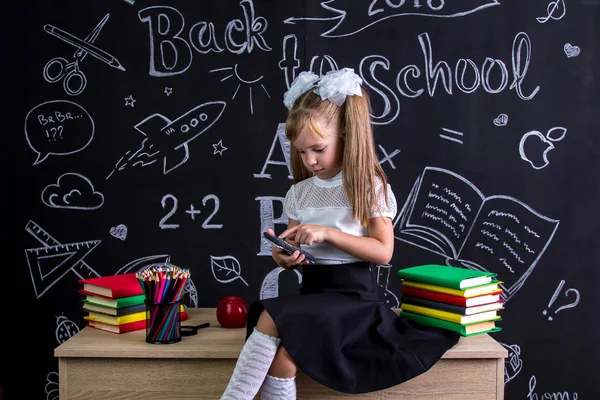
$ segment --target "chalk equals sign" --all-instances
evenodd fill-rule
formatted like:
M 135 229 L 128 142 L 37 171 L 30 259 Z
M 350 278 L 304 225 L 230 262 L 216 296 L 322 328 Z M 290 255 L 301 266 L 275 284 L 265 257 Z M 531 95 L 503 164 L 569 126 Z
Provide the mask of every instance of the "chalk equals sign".
M 462 141 L 463 133 L 461 132 L 445 128 L 442 128 L 443 131 L 447 133 L 454 135 L 458 137 L 449 136 L 444 134 L 439 135 L 441 138 L 456 142 L 462 144 L 463 144 L 463 139 Z

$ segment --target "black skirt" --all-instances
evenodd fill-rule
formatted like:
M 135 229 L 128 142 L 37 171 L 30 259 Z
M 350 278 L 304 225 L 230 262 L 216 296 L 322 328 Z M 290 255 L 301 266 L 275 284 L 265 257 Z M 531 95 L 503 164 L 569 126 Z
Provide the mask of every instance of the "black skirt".
M 266 310 L 275 322 L 281 339 L 281 343 L 301 370 L 317 382 L 336 391 L 355 394 L 381 390 L 400 384 L 425 372 L 433 366 L 445 352 L 456 344 L 461 335 L 452 331 L 423 326 L 397 314 L 379 298 L 375 276 L 369 264 L 365 262 L 337 265 L 304 265 L 300 294 L 257 301 L 251 304 L 249 311 L 246 338 L 251 334 L 262 311 Z

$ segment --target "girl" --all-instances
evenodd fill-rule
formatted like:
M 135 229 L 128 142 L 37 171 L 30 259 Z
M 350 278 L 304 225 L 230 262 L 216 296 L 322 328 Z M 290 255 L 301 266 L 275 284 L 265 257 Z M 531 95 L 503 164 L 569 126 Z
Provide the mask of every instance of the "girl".
M 257 301 L 250 306 L 247 329 L 247 339 L 222 399 L 253 399 L 260 389 L 263 400 L 296 398 L 295 376 L 298 368 L 316 381 L 334 390 L 349 393 L 364 393 L 395 386 L 428 370 L 450 348 L 458 341 L 459 334 L 441 329 L 418 326 L 396 313 L 380 301 L 372 265 L 389 263 L 394 251 L 393 219 L 397 211 L 396 201 L 375 153 L 368 94 L 362 87 L 362 80 L 351 69 L 345 68 L 320 77 L 308 72 L 301 72 L 284 96 L 284 103 L 290 110 L 286 123 L 286 134 L 291 143 L 291 165 L 295 183 L 285 195 L 284 210 L 289 219 L 287 229 L 278 236 L 314 255 L 318 262 L 309 265 L 298 251 L 290 255 L 274 246 L 272 252 L 273 258 L 279 266 L 290 269 L 302 265 L 303 279 L 300 295 Z

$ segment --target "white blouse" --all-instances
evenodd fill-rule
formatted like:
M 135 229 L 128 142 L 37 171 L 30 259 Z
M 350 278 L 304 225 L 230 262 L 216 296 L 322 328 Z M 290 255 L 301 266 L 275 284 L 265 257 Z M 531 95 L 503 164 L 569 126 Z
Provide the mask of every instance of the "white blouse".
M 343 187 L 341 170 L 336 176 L 326 180 L 322 180 L 315 176 L 293 185 L 287 192 L 284 202 L 284 211 L 288 218 L 296 220 L 303 224 L 311 224 L 331 227 L 353 235 L 364 237 L 368 236 L 368 231 L 366 227 L 362 227 L 359 221 L 352 221 L 352 206 Z M 324 243 L 314 243 L 310 245 L 300 245 L 303 249 L 316 257 L 319 264 L 336 264 L 356 262 L 361 260 L 331 245 Z M 371 211 L 371 218 L 383 216 L 393 219 L 397 212 L 397 205 L 395 197 L 389 184 L 387 184 L 388 205 L 386 204 L 381 181 L 377 179 L 377 185 L 376 189 L 377 199 L 381 212 L 374 207 Z

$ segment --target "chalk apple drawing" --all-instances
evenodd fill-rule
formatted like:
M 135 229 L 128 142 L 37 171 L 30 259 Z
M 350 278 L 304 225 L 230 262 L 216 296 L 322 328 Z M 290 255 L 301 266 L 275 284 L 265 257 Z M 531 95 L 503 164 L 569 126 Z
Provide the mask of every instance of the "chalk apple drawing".
M 554 127 L 548 131 L 546 135 L 534 130 L 527 133 L 521 138 L 519 145 L 519 153 L 521 158 L 529 163 L 535 169 L 540 169 L 544 168 L 549 164 L 548 153 L 555 148 L 553 142 L 561 141 L 566 136 L 567 129 L 563 127 Z M 526 141 L 529 144 L 526 148 Z M 537 153 L 541 151 L 541 155 Z

